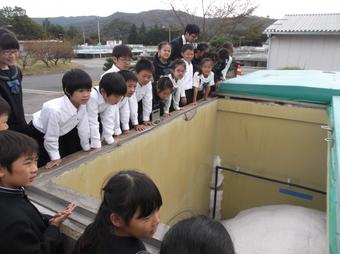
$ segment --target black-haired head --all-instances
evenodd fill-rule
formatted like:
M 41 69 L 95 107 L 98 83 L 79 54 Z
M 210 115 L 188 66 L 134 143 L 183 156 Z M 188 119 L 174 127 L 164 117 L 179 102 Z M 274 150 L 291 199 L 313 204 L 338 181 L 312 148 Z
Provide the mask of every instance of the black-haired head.
M 160 92 L 165 91 L 165 90 L 169 90 L 171 93 L 173 90 L 173 84 L 169 77 L 161 77 L 158 81 L 156 86 L 159 93 Z
M 128 48 L 128 46 L 124 44 L 119 44 L 121 45 L 118 45 L 114 47 L 112 52 L 112 56 L 117 58 L 124 57 L 132 58 L 132 52 L 130 48 L 129 46 Z
M 142 58 L 142 59 L 139 60 L 136 64 L 135 69 L 136 73 L 138 73 L 144 70 L 146 71 L 150 71 L 152 74 L 154 71 L 154 67 L 152 62 L 147 59 Z
M 5 50 L 14 49 L 19 50 L 20 46 L 19 47 L 19 43 L 14 33 L 6 29 L 2 28 L 0 28 L 0 50 Z
M 229 52 L 226 48 L 223 48 L 219 49 L 217 53 L 218 57 L 219 60 L 224 61 L 228 59 L 229 59 Z
M 62 84 L 64 93 L 69 97 L 72 96 L 75 91 L 81 89 L 91 89 L 92 87 L 92 80 L 88 73 L 80 69 L 71 69 L 64 74 L 62 80 Z
M 38 145 L 36 141 L 30 137 L 21 133 L 16 132 L 9 130 L 0 131 L 0 167 L 5 169 L 11 173 L 12 171 L 12 164 L 22 156 L 37 156 L 39 149 Z
M 124 78 L 125 82 L 131 81 L 138 82 L 138 80 L 134 72 L 127 70 L 122 70 L 118 72 L 123 78 Z
M 200 63 L 200 67 L 202 67 L 205 63 L 210 62 L 212 66 L 214 64 L 213 60 L 211 58 L 207 57 L 205 58 L 203 58 Z
M 181 59 L 177 59 L 173 61 L 170 66 L 171 69 L 174 70 L 178 67 L 177 66 L 181 65 L 184 66 L 185 70 L 186 69 L 186 65 L 184 61 Z
M 166 41 L 163 41 L 159 43 L 158 46 L 158 50 L 161 50 L 163 46 L 167 45 L 171 47 L 172 47 L 170 42 Z
M 100 81 L 99 86 L 100 91 L 104 90 L 107 96 L 114 95 L 120 96 L 124 96 L 127 90 L 126 83 L 122 75 L 116 72 L 111 72 L 113 73 L 108 73 L 103 76 Z
M 209 49 L 209 45 L 207 43 L 203 42 L 200 43 L 199 42 L 196 48 L 197 51 L 201 51 L 201 52 L 206 50 Z
M 160 254 L 194 254 L 235 254 L 233 244 L 230 236 L 228 232 L 220 222 L 211 219 L 205 216 L 199 215 L 181 221 L 174 225 L 166 234 L 163 239 L 160 250 Z
M 5 114 L 10 115 L 11 110 L 10 106 L 7 101 L 0 96 L 0 115 Z
M 126 170 L 119 172 L 110 178 L 103 189 L 103 200 L 93 223 L 88 226 L 79 240 L 79 253 L 105 253 L 108 244 L 111 239 L 112 232 L 115 230 L 110 218 L 113 213 L 121 217 L 122 220 L 128 225 L 138 211 L 138 218 L 146 218 L 154 212 L 159 210 L 162 205 L 162 197 L 156 185 L 149 177 L 142 173 L 132 170 Z
M 199 35 L 200 31 L 199 27 L 195 24 L 187 24 L 186 28 L 185 26 L 184 34 L 186 33 L 190 34 L 194 34 Z
M 181 50 L 182 53 L 185 53 L 187 50 L 194 51 L 194 48 L 192 44 L 187 44 L 183 45 L 183 46 Z

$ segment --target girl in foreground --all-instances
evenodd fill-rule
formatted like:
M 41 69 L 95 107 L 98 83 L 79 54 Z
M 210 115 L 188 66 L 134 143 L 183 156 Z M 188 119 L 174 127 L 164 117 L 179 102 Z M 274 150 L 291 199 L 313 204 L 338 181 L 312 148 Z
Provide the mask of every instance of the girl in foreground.
M 103 200 L 100 206 L 94 222 L 87 227 L 82 235 L 77 242 L 72 254 L 85 254 L 96 253 L 107 254 L 111 253 L 128 254 L 147 253 L 141 238 L 151 238 L 155 232 L 160 221 L 159 210 L 162 204 L 162 199 L 159 191 L 157 187 L 149 177 L 142 173 L 130 170 L 126 171 L 122 171 L 111 177 L 103 189 Z

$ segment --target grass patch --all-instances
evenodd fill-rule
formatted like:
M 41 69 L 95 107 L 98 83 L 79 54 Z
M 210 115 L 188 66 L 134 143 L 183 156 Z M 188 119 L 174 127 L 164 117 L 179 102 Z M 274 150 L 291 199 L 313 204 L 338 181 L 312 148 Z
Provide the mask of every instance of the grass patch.
M 61 73 L 67 70 L 74 68 L 79 68 L 80 66 L 81 65 L 74 63 L 70 62 L 65 63 L 65 64 L 61 62 L 56 65 L 53 64 L 53 63 L 48 67 L 43 63 L 39 61 L 40 62 L 38 62 L 31 66 L 27 66 L 24 71 L 22 67 L 22 66 L 19 65 L 22 71 L 24 76 L 39 75 L 57 73 Z

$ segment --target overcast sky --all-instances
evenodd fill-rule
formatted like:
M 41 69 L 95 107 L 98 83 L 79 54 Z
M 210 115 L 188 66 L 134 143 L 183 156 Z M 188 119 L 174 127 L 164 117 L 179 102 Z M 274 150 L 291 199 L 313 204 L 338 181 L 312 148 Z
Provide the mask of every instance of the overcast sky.
M 154 9 L 170 9 L 169 0 L 96 0 L 98 1 L 90 0 L 85 1 L 75 0 L 0 0 L 0 8 L 7 6 L 19 6 L 26 9 L 28 17 L 45 17 L 68 16 L 96 15 L 101 16 L 107 16 L 117 11 L 137 13 L 143 11 Z M 315 13 L 340 13 L 340 0 L 253 0 L 259 6 L 254 15 L 263 16 L 269 16 L 273 18 L 279 18 L 286 14 Z M 177 2 L 177 6 L 181 6 L 180 2 L 183 2 L 193 10 L 194 10 L 201 1 L 195 0 L 171 0 Z M 210 2 L 212 0 L 206 0 L 206 2 Z

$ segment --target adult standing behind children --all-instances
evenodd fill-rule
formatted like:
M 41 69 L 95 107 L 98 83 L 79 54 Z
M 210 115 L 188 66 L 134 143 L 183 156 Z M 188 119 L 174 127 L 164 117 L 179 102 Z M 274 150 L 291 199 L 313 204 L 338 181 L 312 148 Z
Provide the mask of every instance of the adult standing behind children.
M 16 62 L 19 52 L 19 43 L 16 37 L 13 33 L 8 30 L 4 29 L 0 29 L 0 96 L 6 100 L 10 106 L 11 110 L 11 114 L 8 120 L 9 129 L 14 130 L 20 132 L 27 133 L 27 124 L 25 119 L 24 112 L 22 94 L 22 74 L 20 69 L 16 66 Z
M 181 53 L 183 45 L 192 43 L 198 38 L 200 31 L 199 27 L 195 24 L 188 24 L 185 29 L 183 35 L 171 41 L 172 49 L 170 60 L 174 60 L 177 59 L 182 58 Z

